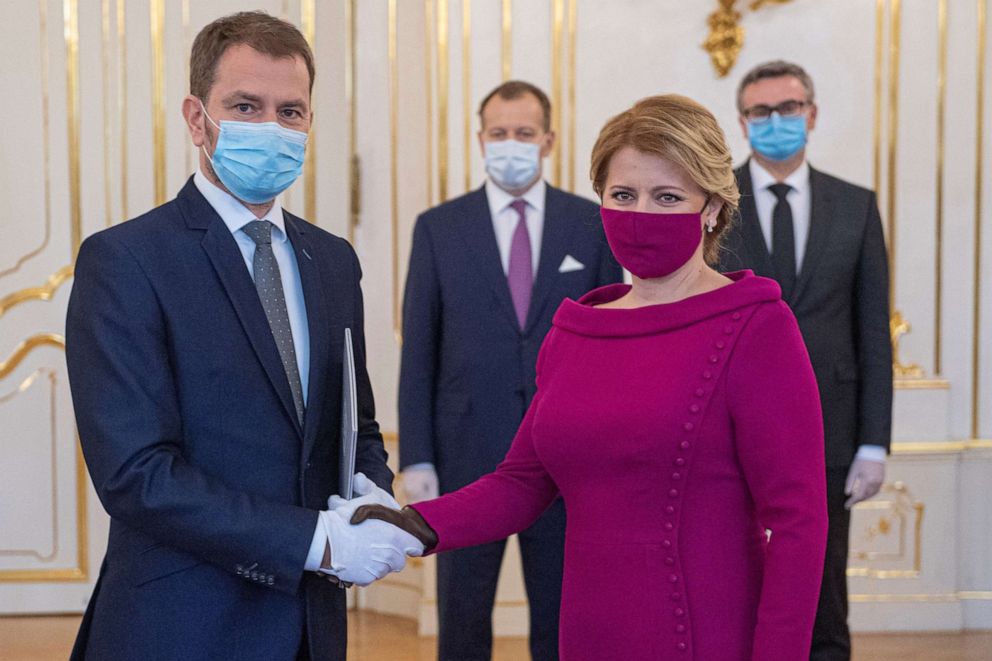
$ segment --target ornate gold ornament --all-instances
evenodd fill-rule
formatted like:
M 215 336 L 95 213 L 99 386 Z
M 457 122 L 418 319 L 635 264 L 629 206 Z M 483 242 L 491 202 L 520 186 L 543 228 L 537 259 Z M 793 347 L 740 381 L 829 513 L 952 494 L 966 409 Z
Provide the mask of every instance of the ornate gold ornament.
M 908 321 L 904 319 L 900 311 L 894 310 L 890 319 L 890 337 L 892 345 L 893 367 L 893 376 L 896 378 L 918 379 L 924 376 L 923 369 L 916 363 L 904 364 L 900 361 L 899 352 L 899 343 L 902 336 L 910 332 L 912 328 Z
M 742 17 L 741 12 L 735 9 L 736 0 L 718 0 L 719 7 L 708 17 L 707 22 L 710 27 L 710 32 L 702 47 L 708 52 L 719 77 L 725 77 L 735 63 L 738 55 L 743 46 L 745 31 L 739 24 Z M 757 11 L 766 5 L 788 3 L 792 0 L 753 0 L 748 7 L 753 11 Z

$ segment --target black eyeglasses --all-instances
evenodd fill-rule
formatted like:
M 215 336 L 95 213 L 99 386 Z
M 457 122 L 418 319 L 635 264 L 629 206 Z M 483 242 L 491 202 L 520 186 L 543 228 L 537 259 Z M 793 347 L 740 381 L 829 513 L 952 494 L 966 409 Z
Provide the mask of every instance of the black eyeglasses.
M 750 121 L 760 122 L 769 120 L 773 113 L 777 113 L 782 117 L 793 117 L 802 113 L 806 107 L 812 105 L 809 102 L 796 100 L 787 100 L 775 106 L 770 106 L 762 104 L 756 105 L 743 110 L 742 115 Z

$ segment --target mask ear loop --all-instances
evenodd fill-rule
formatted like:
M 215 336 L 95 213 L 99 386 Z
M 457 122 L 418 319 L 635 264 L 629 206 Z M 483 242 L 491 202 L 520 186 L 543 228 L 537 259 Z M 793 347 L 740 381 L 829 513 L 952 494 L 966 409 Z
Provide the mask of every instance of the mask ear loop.
M 198 98 L 201 105 L 201 109 L 204 115 L 210 123 L 214 125 L 218 132 L 222 130 L 221 126 L 216 123 L 210 116 L 205 107 L 203 100 Z M 205 145 L 201 145 L 200 148 L 203 153 L 206 157 L 211 164 L 213 162 L 213 158 L 211 154 L 206 152 Z M 219 133 L 218 136 L 219 139 Z

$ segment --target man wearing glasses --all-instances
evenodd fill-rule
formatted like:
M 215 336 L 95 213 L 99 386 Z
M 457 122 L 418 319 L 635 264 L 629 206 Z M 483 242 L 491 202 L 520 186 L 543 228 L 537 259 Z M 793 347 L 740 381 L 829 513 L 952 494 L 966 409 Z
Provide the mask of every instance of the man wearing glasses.
M 884 479 L 886 455 L 890 444 L 892 381 L 887 256 L 875 193 L 811 168 L 804 149 L 817 117 L 812 79 L 799 65 L 776 60 L 756 67 L 744 76 L 737 91 L 738 118 L 752 149 L 750 159 L 735 171 L 741 193 L 740 222 L 730 229 L 721 265 L 724 271 L 746 268 L 780 282 L 783 300 L 791 307 L 799 323 L 819 385 L 825 429 L 829 526 L 826 560 L 810 658 L 816 661 L 850 660 L 846 574 L 850 507 L 878 493 Z

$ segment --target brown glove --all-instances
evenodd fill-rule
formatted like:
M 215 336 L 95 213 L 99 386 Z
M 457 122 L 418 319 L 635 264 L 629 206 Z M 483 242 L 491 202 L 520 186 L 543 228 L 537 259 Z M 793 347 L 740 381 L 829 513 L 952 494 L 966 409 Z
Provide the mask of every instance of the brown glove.
M 430 551 L 438 544 L 438 538 L 436 533 L 416 510 L 409 507 L 405 507 L 399 511 L 380 505 L 363 505 L 356 510 L 350 521 L 353 526 L 369 519 L 378 519 L 398 527 L 417 538 L 425 547 L 425 553 Z

